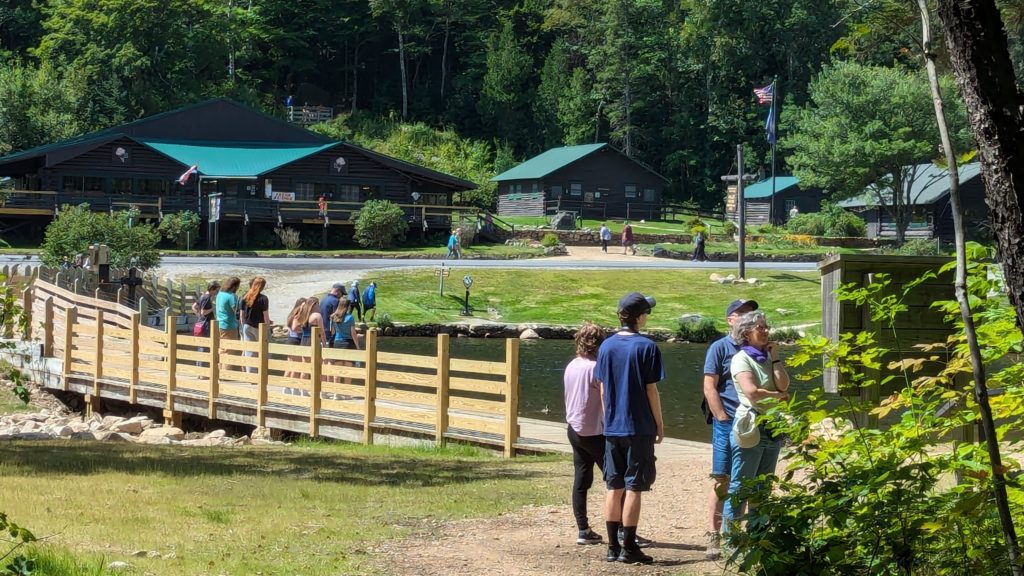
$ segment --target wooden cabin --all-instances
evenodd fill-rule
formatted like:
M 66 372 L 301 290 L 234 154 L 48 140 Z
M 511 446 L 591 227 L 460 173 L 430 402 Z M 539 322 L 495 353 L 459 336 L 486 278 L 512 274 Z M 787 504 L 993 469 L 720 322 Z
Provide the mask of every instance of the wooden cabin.
M 757 226 L 769 223 L 780 226 L 785 224 L 794 206 L 801 213 L 819 212 L 821 204 L 821 191 L 817 188 L 802 188 L 799 184 L 799 179 L 791 176 L 775 176 L 773 189 L 772 177 L 744 187 L 744 196 L 746 207 L 746 226 Z M 734 220 L 738 219 L 735 204 L 735 187 L 731 186 L 729 190 L 730 197 L 726 200 L 727 212 Z
M 344 142 L 336 141 L 227 99 L 214 99 L 96 132 L 0 157 L 0 176 L 13 179 L 14 189 L 0 208 L 0 220 L 35 219 L 47 224 L 62 205 L 88 203 L 94 210 L 103 211 L 137 207 L 145 218 L 159 218 L 165 214 L 188 210 L 199 212 L 205 223 L 212 215 L 221 222 L 241 224 L 243 229 L 259 224 L 323 227 L 325 240 L 327 227 L 352 226 L 351 217 L 368 199 L 388 199 L 406 208 L 412 230 L 446 229 L 451 225 L 453 193 L 476 188 L 473 183 Z M 326 200 L 326 211 L 318 205 L 321 197 Z M 184 176 L 195 165 L 194 173 Z
M 913 177 L 910 187 L 910 195 L 913 205 L 911 221 L 906 233 L 906 238 L 938 238 L 950 243 L 954 237 L 953 221 L 949 190 L 948 170 L 931 163 L 925 163 L 906 167 L 905 172 Z M 988 208 L 985 202 L 985 192 L 980 163 L 969 163 L 959 167 L 961 201 L 964 207 L 964 223 L 969 233 L 986 227 L 988 222 Z M 870 187 L 861 197 L 839 202 L 841 207 L 858 213 L 867 223 L 867 237 L 896 237 L 896 225 L 888 209 L 879 205 L 876 192 Z
M 516 215 L 542 216 L 561 211 L 570 211 L 587 218 L 659 218 L 663 192 L 669 181 L 649 167 L 627 156 L 621 151 L 606 143 L 553 148 L 490 179 L 498 184 L 498 212 L 499 216 Z

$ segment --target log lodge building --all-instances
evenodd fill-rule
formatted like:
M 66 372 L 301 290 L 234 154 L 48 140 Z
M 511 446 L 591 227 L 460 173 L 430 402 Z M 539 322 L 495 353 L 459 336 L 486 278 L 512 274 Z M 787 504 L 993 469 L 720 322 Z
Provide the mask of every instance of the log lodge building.
M 0 178 L 9 177 L 15 185 L 0 208 L 0 219 L 8 231 L 24 225 L 43 227 L 50 222 L 61 206 L 88 203 L 95 212 L 137 207 L 145 220 L 184 210 L 198 211 L 204 221 L 217 220 L 226 224 L 222 239 L 240 230 L 243 248 L 250 226 L 320 227 L 326 245 L 329 230 L 350 235 L 352 214 L 368 199 L 386 199 L 401 205 L 409 217 L 410 230 L 448 230 L 460 209 L 451 206 L 453 193 L 474 189 L 476 184 L 343 142 L 339 142 L 226 99 L 214 99 L 96 132 L 0 157 Z M 326 209 L 319 205 L 321 196 L 326 200 Z M 183 177 L 194 166 L 195 172 Z

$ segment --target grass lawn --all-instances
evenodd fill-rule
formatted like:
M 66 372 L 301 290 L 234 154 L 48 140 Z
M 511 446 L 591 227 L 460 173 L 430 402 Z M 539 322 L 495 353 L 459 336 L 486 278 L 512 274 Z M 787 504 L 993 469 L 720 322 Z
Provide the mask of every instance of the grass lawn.
M 132 564 L 132 574 L 186 575 L 213 574 L 379 574 L 369 553 L 371 547 L 436 522 L 469 517 L 493 516 L 531 504 L 550 504 L 564 500 L 566 464 L 562 457 L 530 457 L 505 460 L 478 454 L 471 448 L 433 449 L 394 448 L 308 442 L 290 447 L 189 448 L 82 442 L 17 442 L 0 444 L 0 491 L 8 495 L 2 506 L 10 519 L 49 540 L 40 545 L 45 555 L 69 556 L 94 569 L 60 574 L 96 574 L 95 566 L 118 560 Z
M 698 313 L 724 322 L 724 308 L 735 298 L 757 299 L 773 325 L 782 326 L 820 323 L 820 282 L 818 272 L 752 271 L 749 276 L 759 278 L 759 285 L 724 285 L 708 280 L 713 270 L 632 270 L 628 271 L 460 269 L 456 264 L 446 282 L 444 298 L 438 294 L 438 281 L 432 270 L 374 272 L 374 280 L 378 282 L 378 316 L 388 312 L 394 322 L 411 323 L 459 322 L 464 292 L 461 280 L 467 273 L 474 278 L 470 300 L 476 318 L 512 323 L 531 323 L 578 325 L 587 318 L 605 325 L 615 324 L 617 300 L 628 291 L 638 290 L 656 297 L 658 304 L 649 321 L 649 328 L 676 330 L 679 316 L 688 313 Z M 715 271 L 724 276 L 736 271 L 731 268 Z
M 864 251 L 859 249 L 841 247 L 808 245 L 800 245 L 782 240 L 761 242 L 747 241 L 745 248 L 746 254 L 787 255 L 815 255 L 859 253 Z M 738 246 L 736 242 L 726 242 L 710 241 L 705 244 L 705 251 L 709 253 L 717 253 L 738 254 Z M 660 243 L 659 245 L 670 251 L 686 254 L 691 254 L 694 248 L 693 244 Z M 652 250 L 654 245 L 639 245 Z
M 243 255 L 266 256 L 301 256 L 305 255 L 330 257 L 338 255 L 346 257 L 422 258 L 443 258 L 447 253 L 446 246 L 436 246 L 402 247 L 381 250 L 354 248 L 341 250 L 337 249 L 320 250 L 316 249 L 307 249 L 287 250 L 283 249 L 246 251 L 226 250 L 195 250 L 188 252 L 181 250 L 162 250 L 161 254 L 167 256 L 226 256 Z M 528 258 L 543 255 L 543 248 L 538 248 L 485 244 L 481 244 L 462 248 L 464 257 L 497 258 Z

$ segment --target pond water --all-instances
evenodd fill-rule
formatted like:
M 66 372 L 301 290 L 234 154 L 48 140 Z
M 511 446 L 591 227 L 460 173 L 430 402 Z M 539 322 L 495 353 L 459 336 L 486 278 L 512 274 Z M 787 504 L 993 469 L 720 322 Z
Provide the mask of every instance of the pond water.
M 658 343 L 662 352 L 666 379 L 659 384 L 667 437 L 710 443 L 710 429 L 705 423 L 701 414 L 703 362 L 708 344 L 696 344 Z M 564 423 L 563 379 L 564 366 L 574 357 L 575 346 L 572 340 L 523 340 L 520 346 L 520 379 L 521 385 L 520 416 Z M 451 357 L 471 359 L 498 361 L 504 359 L 504 339 L 451 338 Z M 429 355 L 436 354 L 436 338 L 391 338 L 381 337 L 378 346 L 382 351 Z M 793 380 L 794 391 L 817 385 Z

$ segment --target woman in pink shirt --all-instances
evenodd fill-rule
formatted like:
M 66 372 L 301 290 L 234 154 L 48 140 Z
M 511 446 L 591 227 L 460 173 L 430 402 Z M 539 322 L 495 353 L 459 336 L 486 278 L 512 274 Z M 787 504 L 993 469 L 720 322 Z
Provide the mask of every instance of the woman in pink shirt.
M 575 336 L 576 356 L 567 366 L 564 373 L 564 393 L 568 440 L 572 446 L 575 471 L 572 495 L 572 506 L 578 529 L 577 544 L 598 544 L 602 542 L 601 536 L 590 529 L 587 511 L 587 494 L 593 482 L 593 470 L 595 463 L 602 471 L 605 449 L 605 441 L 603 433 L 603 410 L 599 383 L 594 377 L 594 368 L 598 349 L 604 338 L 604 331 L 594 323 L 586 321 Z

